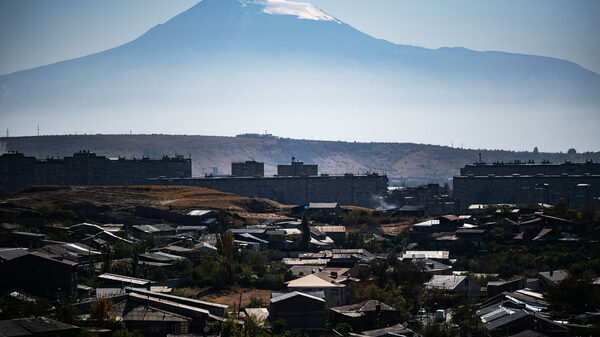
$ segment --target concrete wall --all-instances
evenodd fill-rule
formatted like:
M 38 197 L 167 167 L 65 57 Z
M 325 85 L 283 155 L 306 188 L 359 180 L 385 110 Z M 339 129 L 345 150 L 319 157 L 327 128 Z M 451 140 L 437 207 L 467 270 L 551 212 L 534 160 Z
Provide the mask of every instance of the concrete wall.
M 386 195 L 388 178 L 384 175 L 370 174 L 368 175 L 321 176 L 289 177 L 222 177 L 178 179 L 149 179 L 149 184 L 162 185 L 199 186 L 232 193 L 243 196 L 268 198 L 286 204 L 292 204 L 297 205 L 312 202 L 336 202 L 342 205 L 352 205 L 369 207 L 375 205 L 375 197 Z

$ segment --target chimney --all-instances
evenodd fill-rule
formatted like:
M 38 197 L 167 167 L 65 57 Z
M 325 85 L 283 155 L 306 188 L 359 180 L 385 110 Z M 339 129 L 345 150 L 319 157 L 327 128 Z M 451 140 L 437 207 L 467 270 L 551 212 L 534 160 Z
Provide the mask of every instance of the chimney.
M 331 271 L 330 276 L 331 278 L 336 279 L 337 277 L 337 272 L 335 271 Z
M 378 301 L 376 305 L 376 311 L 377 315 L 379 315 L 381 311 L 381 303 Z
M 552 278 L 553 274 L 553 270 L 550 270 L 549 274 Z

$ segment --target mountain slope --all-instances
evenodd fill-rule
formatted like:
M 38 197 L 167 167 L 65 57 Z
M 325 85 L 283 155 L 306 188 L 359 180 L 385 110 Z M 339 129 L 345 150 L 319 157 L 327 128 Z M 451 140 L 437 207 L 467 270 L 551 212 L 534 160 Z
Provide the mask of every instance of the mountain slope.
M 477 161 L 480 152 L 483 160 L 488 162 L 521 160 L 580 161 L 591 160 L 600 161 L 600 152 L 579 154 L 518 152 L 494 150 L 473 150 L 421 144 L 401 143 L 367 143 L 320 141 L 277 138 L 259 138 L 159 135 L 72 135 L 66 136 L 14 137 L 0 139 L 0 145 L 4 143 L 4 151 L 12 150 L 40 158 L 69 156 L 80 150 L 90 150 L 100 155 L 111 157 L 125 156 L 138 158 L 145 156 L 160 158 L 165 154 L 172 155 L 177 153 L 192 157 L 194 176 L 202 176 L 206 173 L 212 173 L 212 168 L 216 166 L 221 174 L 229 174 L 231 170 L 231 162 L 254 159 L 265 163 L 265 173 L 271 175 L 276 173 L 276 165 L 289 163 L 292 156 L 304 162 L 319 164 L 319 173 L 339 174 L 348 173 L 364 173 L 368 171 L 387 173 L 392 181 L 405 181 L 411 184 L 434 182 L 443 183 L 458 173 L 461 166 Z
M 557 149 L 569 146 L 594 149 L 600 140 L 597 129 L 600 124 L 600 76 L 570 62 L 544 57 L 496 52 L 477 52 L 461 48 L 443 48 L 435 50 L 395 44 L 368 36 L 311 6 L 286 1 L 205 0 L 129 43 L 100 53 L 0 77 L 0 110 L 7 126 L 15 133 L 22 133 L 39 123 L 48 132 L 113 132 L 131 129 L 175 133 L 233 134 L 266 129 L 290 136 L 353 140 L 407 140 L 432 143 L 449 143 L 451 139 L 483 147 L 530 148 L 536 145 Z

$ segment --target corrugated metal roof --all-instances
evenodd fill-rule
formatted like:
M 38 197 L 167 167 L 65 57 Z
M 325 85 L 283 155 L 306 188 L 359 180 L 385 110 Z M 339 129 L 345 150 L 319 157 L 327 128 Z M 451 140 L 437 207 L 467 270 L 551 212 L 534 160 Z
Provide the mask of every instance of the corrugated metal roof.
M 462 282 L 467 278 L 466 276 L 448 275 L 434 275 L 430 281 L 424 284 L 426 287 L 447 290 L 453 290 Z
M 105 273 L 98 276 L 101 279 L 114 281 L 138 285 L 146 285 L 152 282 L 152 281 L 145 279 L 136 278 L 127 276 L 120 275 L 108 273 Z
M 28 255 L 29 253 L 26 248 L 0 248 L 0 259 L 7 261 L 23 256 Z
M 192 210 L 186 215 L 191 216 L 203 216 L 211 213 L 212 212 L 214 211 L 210 210 Z

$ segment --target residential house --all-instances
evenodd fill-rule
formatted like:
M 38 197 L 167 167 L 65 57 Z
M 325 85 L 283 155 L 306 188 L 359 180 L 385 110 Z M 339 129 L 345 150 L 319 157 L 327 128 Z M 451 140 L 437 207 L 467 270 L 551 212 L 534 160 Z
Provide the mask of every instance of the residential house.
M 345 243 L 346 237 L 346 228 L 343 226 L 312 226 L 310 231 L 315 230 L 324 233 L 324 235 L 332 239 L 336 246 L 340 247 Z
M 0 249 L 0 292 L 4 293 L 16 290 L 21 290 L 37 296 L 54 300 L 64 297 L 70 297 L 75 295 L 77 290 L 77 263 L 66 260 L 58 260 L 40 252 L 31 252 L 21 249 Z
M 327 302 L 338 306 L 346 304 L 346 285 L 336 282 L 333 278 L 331 281 L 327 281 L 320 277 L 314 274 L 311 274 L 288 282 L 287 285 L 288 290 L 300 292 L 308 292 L 323 291 L 325 295 L 325 299 Z
M 186 299 L 181 297 L 152 292 L 126 288 L 127 293 L 109 298 L 114 304 L 110 310 L 111 314 L 115 315 L 118 320 L 122 320 L 127 328 L 131 330 L 138 330 L 145 336 L 154 337 L 165 336 L 171 334 L 179 334 L 200 333 L 207 324 L 211 322 L 225 320 L 222 316 L 216 315 L 194 303 L 192 299 Z
M 333 249 L 331 258 L 327 264 L 330 267 L 347 267 L 351 268 L 360 263 L 367 264 L 376 259 L 376 256 L 365 249 Z
M 460 294 L 464 294 L 470 297 L 476 297 L 480 295 L 480 286 L 477 282 L 470 280 L 467 276 L 451 275 L 434 275 L 431 280 L 425 283 L 424 286 L 428 289 L 435 289 L 443 291 L 449 293 Z
M 552 271 L 542 272 L 538 273 L 539 284 L 542 289 L 546 289 L 556 285 L 565 279 L 569 276 L 567 270 L 550 270 Z
M 487 290 L 487 296 L 494 296 L 500 294 L 504 292 L 512 292 L 518 290 L 523 289 L 527 287 L 527 278 L 522 277 L 511 281 L 504 281 L 506 280 L 498 281 L 489 281 L 486 288 Z
M 172 235 L 176 234 L 176 230 L 173 226 L 166 224 L 154 224 L 152 225 L 135 225 L 131 227 L 132 235 L 139 239 L 144 239 L 153 236 L 157 236 L 157 235 L 161 236 Z
M 369 300 L 360 303 L 337 307 L 333 307 L 329 309 L 332 313 L 331 317 L 332 325 L 336 326 L 341 323 L 349 323 L 352 327 L 353 331 L 360 331 L 375 328 L 385 327 L 397 324 L 400 319 L 398 310 L 378 300 Z
M 484 327 L 488 330 L 492 332 L 496 331 L 498 336 L 504 336 L 519 333 L 528 330 L 535 330 L 544 333 L 551 332 L 550 336 L 569 336 L 569 329 L 565 326 L 550 319 L 546 316 L 536 311 L 527 310 L 523 305 L 514 303 L 515 302 L 502 302 L 484 306 L 477 311 L 475 315 L 479 318 Z
M 326 301 L 322 298 L 304 293 L 299 291 L 295 291 L 285 294 L 275 294 L 276 296 L 271 298 L 270 303 L 270 320 L 273 322 L 281 319 L 285 321 L 289 330 L 299 330 L 305 333 L 318 336 L 320 333 L 325 332 L 326 322 Z

